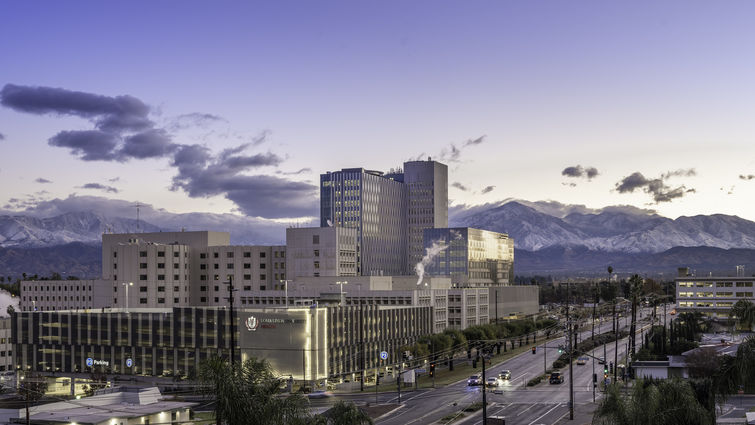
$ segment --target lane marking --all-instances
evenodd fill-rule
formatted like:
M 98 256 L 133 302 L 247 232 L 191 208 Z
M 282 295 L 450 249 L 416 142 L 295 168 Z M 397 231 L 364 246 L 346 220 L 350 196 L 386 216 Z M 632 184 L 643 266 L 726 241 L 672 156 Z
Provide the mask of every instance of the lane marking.
M 560 403 L 558 404 L 549 410 L 544 414 L 534 420 L 527 425 L 532 425 L 539 420 L 547 415 L 552 411 L 559 407 L 562 404 Z

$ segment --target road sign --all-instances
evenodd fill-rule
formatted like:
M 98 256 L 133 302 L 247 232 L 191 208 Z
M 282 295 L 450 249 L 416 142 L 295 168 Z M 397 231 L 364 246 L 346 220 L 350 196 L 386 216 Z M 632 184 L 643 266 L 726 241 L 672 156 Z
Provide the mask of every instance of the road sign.
M 93 366 L 94 362 L 93 358 L 87 358 L 86 361 L 86 366 L 91 367 Z
M 386 360 L 388 357 L 388 353 L 385 351 L 381 351 L 380 353 L 380 357 L 382 360 Z
M 426 369 L 422 368 L 420 369 L 415 369 L 415 372 L 418 373 L 426 373 Z
M 126 367 L 132 367 L 133 365 L 133 360 L 131 358 L 127 358 L 126 361 Z

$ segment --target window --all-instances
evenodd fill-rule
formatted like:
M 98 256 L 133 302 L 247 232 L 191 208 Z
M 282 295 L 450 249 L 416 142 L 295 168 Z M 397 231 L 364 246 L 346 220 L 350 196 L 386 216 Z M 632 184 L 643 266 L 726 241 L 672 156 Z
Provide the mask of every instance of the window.
M 266 265 L 265 263 L 261 263 L 260 265 L 260 269 L 266 269 Z
M 226 268 L 229 269 L 233 269 L 234 267 L 234 263 L 228 263 Z
M 266 286 L 265 285 L 261 285 L 260 288 L 260 290 L 266 290 Z
M 214 280 L 217 281 L 219 280 L 219 275 L 215 274 L 214 276 Z
M 246 291 L 251 291 L 251 286 L 245 286 L 242 288 Z
M 158 304 L 164 304 L 165 302 L 165 298 L 158 298 Z
M 266 280 L 266 274 L 260 274 L 260 280 L 264 280 L 262 281 Z
M 279 252 L 277 251 L 274 252 L 274 257 L 277 258 L 279 258 Z
M 219 264 L 215 263 L 214 265 L 214 269 L 217 269 L 215 270 L 219 269 Z
M 214 286 L 214 291 L 219 291 L 219 286 L 217 285 Z
M 217 258 L 219 257 L 219 253 L 218 252 L 214 252 L 213 254 L 213 258 Z
M 219 298 L 218 297 L 214 297 L 214 302 L 217 303 L 219 302 Z
M 202 270 L 206 270 L 207 266 L 206 264 L 200 264 L 200 269 Z
M 160 292 L 165 292 L 165 287 L 163 286 L 158 286 L 157 291 Z
M 320 255 L 320 251 L 318 250 L 314 250 L 314 257 L 319 257 Z M 277 266 L 277 263 L 276 264 Z
M 179 263 L 174 263 L 174 269 L 179 269 Z
M 147 298 L 140 298 L 140 304 L 147 304 Z
M 165 280 L 165 276 L 164 274 L 162 275 L 158 275 L 157 278 L 158 281 L 163 281 Z
M 313 235 L 312 238 L 312 243 L 314 244 L 318 244 L 319 246 L 320 239 L 319 235 Z
M 200 291 L 204 291 L 203 292 L 207 291 L 207 286 L 200 286 Z
M 285 253 L 283 250 L 281 253 L 280 251 L 280 256 L 281 258 L 285 258 Z
M 227 253 L 227 258 L 234 258 L 234 252 L 227 252 L 226 255 Z
M 113 252 L 113 257 L 116 258 L 117 258 L 117 252 Z
M 200 259 L 203 259 L 207 258 L 206 255 L 206 253 L 200 253 Z
M 139 254 L 140 257 L 147 257 L 147 251 L 140 251 Z
M 207 302 L 207 298 L 205 297 L 201 297 L 200 300 L 200 302 L 204 303 Z
M 180 291 L 180 287 L 179 286 L 175 286 L 174 285 L 173 290 L 177 292 L 178 291 Z
M 206 281 L 207 279 L 207 275 L 200 275 L 200 280 L 202 281 Z
M 244 252 L 243 254 L 244 258 L 250 258 L 251 256 L 251 252 Z
M 250 269 L 251 267 L 251 263 L 244 263 L 243 268 L 246 269 Z
M 113 269 L 117 269 L 117 263 L 113 263 Z
M 318 261 L 314 261 L 314 267 L 315 269 L 319 269 L 320 267 L 320 262 Z
M 157 266 L 158 269 L 165 269 L 165 263 L 158 263 Z
M 140 292 L 147 292 L 148 290 L 147 286 L 140 286 Z
M 147 269 L 147 263 L 140 263 L 140 269 Z
M 243 277 L 244 280 L 251 280 L 251 274 L 244 274 Z
M 180 275 L 173 275 L 173 280 L 178 280 L 180 279 Z
M 147 279 L 147 275 L 142 274 L 141 276 L 140 274 L 140 280 L 146 281 Z
M 177 304 L 178 302 L 179 304 L 179 298 L 174 298 L 174 301 L 173 302 Z
M 158 251 L 157 253 L 157 257 L 165 257 L 165 251 Z
M 262 258 L 266 258 L 266 253 L 264 252 L 260 252 L 259 257 Z
M 113 289 L 114 289 L 114 293 L 117 293 L 117 286 L 114 286 Z

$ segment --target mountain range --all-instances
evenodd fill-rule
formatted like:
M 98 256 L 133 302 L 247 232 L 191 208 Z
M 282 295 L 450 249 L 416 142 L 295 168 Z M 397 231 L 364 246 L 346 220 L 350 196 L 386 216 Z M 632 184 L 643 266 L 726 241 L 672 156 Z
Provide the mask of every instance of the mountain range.
M 597 211 L 574 208 L 552 209 L 543 203 L 524 201 L 509 201 L 498 204 L 466 208 L 451 208 L 449 224 L 453 227 L 468 226 L 506 233 L 514 239 L 516 249 L 515 272 L 522 275 L 540 273 L 567 275 L 604 273 L 606 264 L 612 264 L 617 271 L 624 270 L 635 272 L 673 272 L 677 266 L 688 266 L 706 271 L 733 270 L 735 265 L 755 266 L 755 223 L 735 216 L 716 214 L 669 219 L 646 210 L 612 207 Z M 108 232 L 120 233 L 142 231 L 213 230 L 230 232 L 233 244 L 284 244 L 286 223 L 262 222 L 258 219 L 229 214 L 210 214 L 206 213 L 174 214 L 152 209 L 147 216 L 148 221 L 121 217 L 111 211 L 84 210 L 67 212 L 49 217 L 16 214 L 0 216 L 0 275 L 16 275 L 22 272 L 44 274 L 54 271 L 91 277 L 99 273 L 99 247 L 102 233 Z

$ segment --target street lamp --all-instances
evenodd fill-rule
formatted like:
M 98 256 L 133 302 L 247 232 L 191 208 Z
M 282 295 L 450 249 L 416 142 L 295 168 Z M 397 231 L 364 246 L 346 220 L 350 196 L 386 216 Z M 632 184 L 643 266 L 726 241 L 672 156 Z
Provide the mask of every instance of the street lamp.
M 337 281 L 336 284 L 340 286 L 340 305 L 343 305 L 344 301 L 344 298 L 343 285 L 345 285 L 349 283 L 346 281 Z
M 125 309 L 127 313 L 128 311 L 128 290 L 130 286 L 133 286 L 133 282 L 123 282 L 122 284 L 125 288 Z
M 278 281 L 284 284 L 285 294 L 285 303 L 286 309 L 288 306 L 288 293 L 287 289 L 288 283 L 292 280 L 288 279 L 284 279 L 282 280 Z

